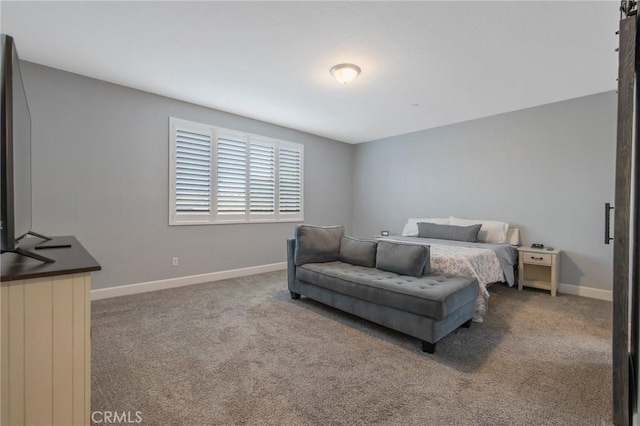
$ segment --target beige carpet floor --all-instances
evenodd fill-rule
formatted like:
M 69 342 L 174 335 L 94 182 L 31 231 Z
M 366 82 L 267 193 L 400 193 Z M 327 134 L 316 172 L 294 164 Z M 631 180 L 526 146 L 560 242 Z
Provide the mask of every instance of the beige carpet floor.
M 423 353 L 418 340 L 343 313 L 305 298 L 291 301 L 286 286 L 285 271 L 93 302 L 92 410 L 139 413 L 144 425 L 376 425 L 611 425 L 611 303 L 568 295 L 551 298 L 548 293 L 530 290 L 520 291 L 499 285 L 493 285 L 486 322 L 460 329 L 438 343 L 435 356 Z

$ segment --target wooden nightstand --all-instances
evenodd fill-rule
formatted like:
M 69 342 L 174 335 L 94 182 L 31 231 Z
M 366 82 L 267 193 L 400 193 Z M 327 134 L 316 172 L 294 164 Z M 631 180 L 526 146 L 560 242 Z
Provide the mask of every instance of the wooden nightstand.
M 559 265 L 560 255 L 560 250 L 535 249 L 530 247 L 519 247 L 519 270 L 518 289 L 522 290 L 523 286 L 533 287 L 541 289 L 550 290 L 552 297 L 556 296 L 558 286 L 560 263 Z

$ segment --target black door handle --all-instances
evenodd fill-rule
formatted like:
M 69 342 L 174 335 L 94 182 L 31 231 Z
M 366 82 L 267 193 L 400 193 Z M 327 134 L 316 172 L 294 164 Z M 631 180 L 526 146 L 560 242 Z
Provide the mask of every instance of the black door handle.
M 615 208 L 610 205 L 610 203 L 605 203 L 605 230 L 604 243 L 606 244 L 610 244 L 610 243 L 613 239 L 615 239 L 610 236 L 610 212 Z

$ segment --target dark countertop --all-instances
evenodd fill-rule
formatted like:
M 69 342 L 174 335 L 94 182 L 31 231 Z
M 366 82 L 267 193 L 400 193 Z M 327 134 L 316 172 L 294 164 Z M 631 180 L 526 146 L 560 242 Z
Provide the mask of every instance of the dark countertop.
M 54 263 L 46 263 L 13 253 L 2 253 L 1 258 L 1 274 L 0 281 L 9 281 L 29 279 L 43 277 L 88 272 L 101 270 L 101 267 L 74 236 L 59 236 L 47 241 L 37 238 L 26 238 L 20 242 L 19 247 L 54 260 Z M 55 245 L 71 244 L 71 248 L 40 249 L 35 251 L 34 246 L 39 245 Z

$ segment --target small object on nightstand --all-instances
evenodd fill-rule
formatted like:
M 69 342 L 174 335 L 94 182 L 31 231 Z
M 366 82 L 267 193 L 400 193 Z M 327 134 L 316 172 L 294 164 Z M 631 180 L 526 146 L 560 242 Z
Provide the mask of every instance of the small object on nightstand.
M 523 286 L 533 287 L 539 289 L 550 290 L 552 296 L 555 297 L 557 292 L 559 276 L 559 271 L 560 251 L 551 247 L 541 248 L 519 247 L 519 266 L 518 289 L 522 290 Z
M 383 236 L 389 236 L 389 231 L 381 231 L 380 235 Z
M 542 249 L 544 248 L 544 244 L 536 243 L 532 243 L 531 246 L 531 248 L 536 249 Z

